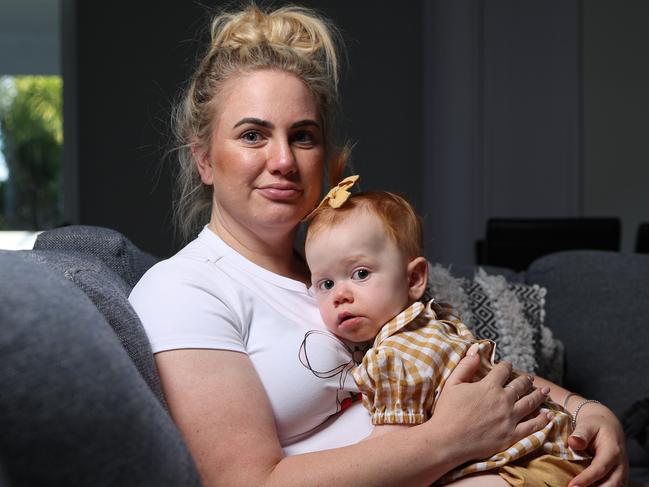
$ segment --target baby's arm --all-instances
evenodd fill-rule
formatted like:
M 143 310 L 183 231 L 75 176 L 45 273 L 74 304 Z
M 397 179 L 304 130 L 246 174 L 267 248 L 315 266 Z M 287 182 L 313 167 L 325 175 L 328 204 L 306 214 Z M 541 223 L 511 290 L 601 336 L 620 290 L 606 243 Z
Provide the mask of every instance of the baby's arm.
M 363 404 L 369 413 L 375 430 L 369 437 L 375 437 L 411 426 L 424 423 L 430 416 L 431 395 L 436 391 L 431 387 L 415 387 L 414 381 L 421 381 L 428 380 L 429 374 L 421 370 L 406 356 L 394 348 L 381 346 L 369 350 L 365 355 L 362 362 L 354 368 L 351 372 L 358 387 L 363 396 Z M 413 393 L 418 394 L 414 398 Z
M 375 425 L 371 434 L 366 437 L 365 440 L 391 433 L 408 428 L 415 425 L 395 424 L 386 424 L 384 425 Z
M 446 487 L 508 487 L 511 485 L 496 473 L 486 472 L 488 473 L 477 474 L 467 477 L 462 478 L 446 485 Z

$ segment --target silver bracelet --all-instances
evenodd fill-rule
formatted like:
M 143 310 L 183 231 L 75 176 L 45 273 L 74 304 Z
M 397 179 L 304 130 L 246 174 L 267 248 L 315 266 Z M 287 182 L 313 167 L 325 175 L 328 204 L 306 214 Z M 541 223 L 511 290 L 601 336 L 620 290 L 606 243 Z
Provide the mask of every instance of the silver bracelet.
M 565 410 L 569 410 L 568 409 L 567 405 L 570 398 L 574 396 L 578 396 L 578 394 L 573 392 L 568 394 L 567 395 L 563 402 L 563 407 Z
M 576 428 L 577 418 L 580 411 L 582 407 L 586 405 L 586 404 L 593 403 L 601 404 L 599 401 L 590 399 L 592 400 L 585 400 L 580 403 L 575 410 L 572 417 L 572 427 L 573 431 Z

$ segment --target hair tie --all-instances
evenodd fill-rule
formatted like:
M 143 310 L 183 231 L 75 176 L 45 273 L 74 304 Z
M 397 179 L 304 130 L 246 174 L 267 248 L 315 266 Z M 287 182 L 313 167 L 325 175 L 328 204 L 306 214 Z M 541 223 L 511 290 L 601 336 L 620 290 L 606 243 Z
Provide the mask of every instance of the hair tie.
M 347 190 L 354 185 L 359 178 L 359 175 L 352 175 L 339 182 L 336 186 L 332 187 L 316 208 L 307 215 L 304 219 L 310 219 L 314 213 L 327 204 L 334 209 L 343 205 L 352 194 Z

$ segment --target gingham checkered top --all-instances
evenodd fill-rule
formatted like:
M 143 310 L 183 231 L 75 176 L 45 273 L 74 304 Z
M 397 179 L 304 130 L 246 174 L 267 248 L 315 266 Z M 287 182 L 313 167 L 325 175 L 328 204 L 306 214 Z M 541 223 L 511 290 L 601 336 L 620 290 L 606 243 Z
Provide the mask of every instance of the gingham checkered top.
M 416 302 L 383 326 L 361 363 L 352 370 L 352 374 L 363 396 L 363 403 L 371 415 L 373 424 L 420 424 L 427 420 L 433 412 L 438 395 L 451 372 L 473 343 L 479 343 L 482 362 L 480 377 L 485 376 L 493 364 L 494 343 L 488 340 L 477 340 L 460 320 L 439 320 L 434 309 L 444 310 L 432 301 L 426 306 L 420 302 Z M 497 468 L 534 451 L 551 454 L 567 460 L 583 460 L 589 458 L 578 454 L 568 447 L 567 441 L 571 427 L 570 415 L 558 405 L 549 401 L 540 409 L 556 411 L 553 420 L 543 429 L 521 440 L 506 450 L 496 454 L 484 461 L 472 463 L 459 468 L 449 474 L 448 479 L 455 479 L 470 473 Z

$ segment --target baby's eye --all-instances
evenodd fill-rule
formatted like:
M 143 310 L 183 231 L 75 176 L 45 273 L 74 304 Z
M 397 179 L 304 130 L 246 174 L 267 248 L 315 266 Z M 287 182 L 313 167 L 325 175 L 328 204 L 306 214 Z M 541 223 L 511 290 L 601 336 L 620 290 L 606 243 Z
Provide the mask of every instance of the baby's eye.
M 370 275 L 370 271 L 366 269 L 358 269 L 353 272 L 352 277 L 353 280 L 362 280 L 360 281 L 367 279 Z
M 326 291 L 331 290 L 334 286 L 334 281 L 330 279 L 327 279 L 320 281 L 317 286 L 318 291 Z

